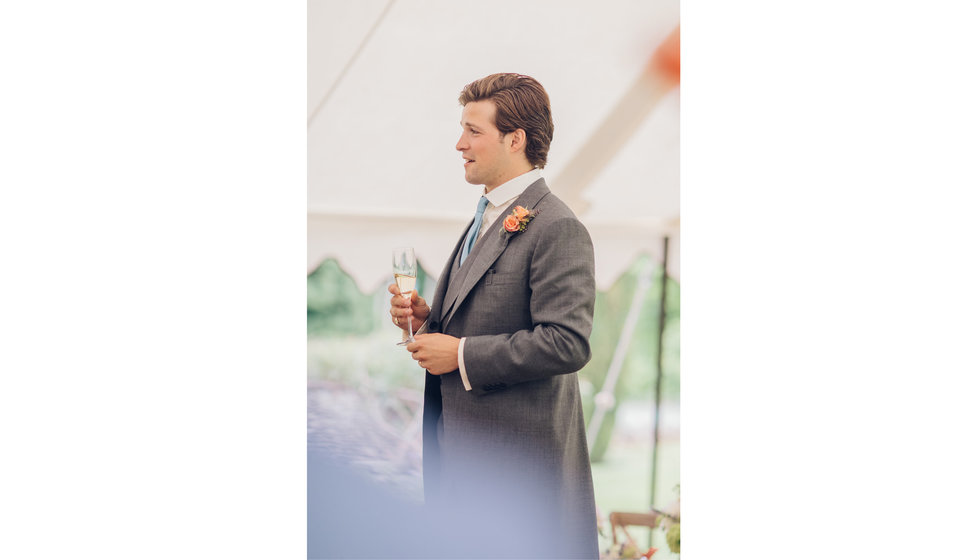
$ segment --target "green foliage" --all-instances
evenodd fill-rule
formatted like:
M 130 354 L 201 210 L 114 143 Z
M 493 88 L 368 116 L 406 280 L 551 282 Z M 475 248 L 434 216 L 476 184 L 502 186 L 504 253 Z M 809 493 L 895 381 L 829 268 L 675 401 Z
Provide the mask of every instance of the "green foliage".
M 370 333 L 379 321 L 375 317 L 373 299 L 372 295 L 366 295 L 361 292 L 354 281 L 345 273 L 335 259 L 327 259 L 307 277 L 308 314 L 307 319 L 307 335 L 339 335 L 344 336 L 356 334 L 364 335 Z
M 637 326 L 624 366 L 621 382 L 624 386 L 622 394 L 626 396 L 653 395 L 655 385 L 658 357 L 656 349 L 658 344 L 661 299 L 662 269 L 655 271 L 652 284 L 646 296 Z M 680 395 L 679 354 L 679 317 L 680 293 L 679 284 L 674 280 L 668 277 L 663 347 L 664 355 L 661 395 L 664 400 L 678 400 Z M 631 268 L 627 275 L 639 275 L 642 260 L 638 260 Z
M 676 553 L 680 553 L 680 524 L 678 523 L 670 527 L 666 534 L 666 539 L 671 552 Z
M 605 454 L 613 432 L 618 404 L 624 400 L 647 396 L 652 404 L 655 387 L 657 366 L 657 339 L 659 333 L 662 267 L 658 267 L 643 301 L 641 310 L 623 367 L 613 392 L 617 403 L 604 417 L 596 440 L 590 450 L 593 461 L 600 461 Z M 651 265 L 649 256 L 641 256 L 608 291 L 598 293 L 591 342 L 593 354 L 592 360 L 579 374 L 586 380 L 592 396 L 600 391 L 606 378 L 643 270 Z M 665 315 L 663 376 L 661 386 L 661 401 L 678 400 L 680 392 L 679 351 L 679 334 L 680 296 L 679 283 L 668 277 Z M 587 424 L 591 421 L 594 405 L 590 398 L 584 398 L 584 406 Z

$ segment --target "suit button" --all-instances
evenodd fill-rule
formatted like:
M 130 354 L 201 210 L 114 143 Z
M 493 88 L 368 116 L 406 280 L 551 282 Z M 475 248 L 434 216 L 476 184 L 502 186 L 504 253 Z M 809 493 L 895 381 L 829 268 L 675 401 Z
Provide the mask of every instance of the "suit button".
M 483 390 L 486 391 L 492 391 L 494 386 L 487 384 L 483 386 Z
M 436 321 L 430 323 L 428 331 L 431 332 L 438 332 L 440 325 L 438 321 Z

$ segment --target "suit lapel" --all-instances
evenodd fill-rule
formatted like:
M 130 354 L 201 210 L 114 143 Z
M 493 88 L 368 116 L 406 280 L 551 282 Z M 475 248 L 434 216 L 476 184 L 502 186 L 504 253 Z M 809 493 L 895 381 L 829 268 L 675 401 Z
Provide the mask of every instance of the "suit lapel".
M 463 298 L 496 260 L 506 247 L 509 236 L 499 236 L 492 227 L 477 242 L 466 261 L 455 273 L 447 291 L 444 301 L 447 302 L 442 312 L 444 325 L 451 316 L 451 312 L 455 310 L 455 304 Z M 454 266 L 458 260 L 458 256 L 453 261 Z
M 500 234 L 504 219 L 518 205 L 532 210 L 549 191 L 543 178 L 531 184 L 494 222 L 476 243 L 467 260 L 458 271 L 448 287 L 441 311 L 443 325 L 446 324 L 476 284 L 497 260 L 506 248 L 513 234 Z M 457 261 L 460 243 L 450 266 L 454 266 Z

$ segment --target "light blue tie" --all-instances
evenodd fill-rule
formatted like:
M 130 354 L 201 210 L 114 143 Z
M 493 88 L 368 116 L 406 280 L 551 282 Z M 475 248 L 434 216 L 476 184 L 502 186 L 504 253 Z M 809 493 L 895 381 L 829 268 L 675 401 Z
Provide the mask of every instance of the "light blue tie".
M 473 224 L 468 233 L 462 249 L 460 260 L 461 266 L 469 254 L 477 238 L 482 225 L 482 221 L 485 210 L 489 202 L 486 197 L 481 197 L 475 215 Z

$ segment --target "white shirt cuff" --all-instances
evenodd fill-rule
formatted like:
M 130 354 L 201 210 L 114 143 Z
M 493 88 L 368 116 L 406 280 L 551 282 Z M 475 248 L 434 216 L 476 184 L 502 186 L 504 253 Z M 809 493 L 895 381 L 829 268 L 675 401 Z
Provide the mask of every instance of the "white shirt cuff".
M 460 374 L 462 381 L 464 387 L 466 391 L 471 391 L 471 386 L 467 376 L 463 357 L 464 355 L 464 346 L 466 338 L 462 337 L 458 349 L 458 362 Z

